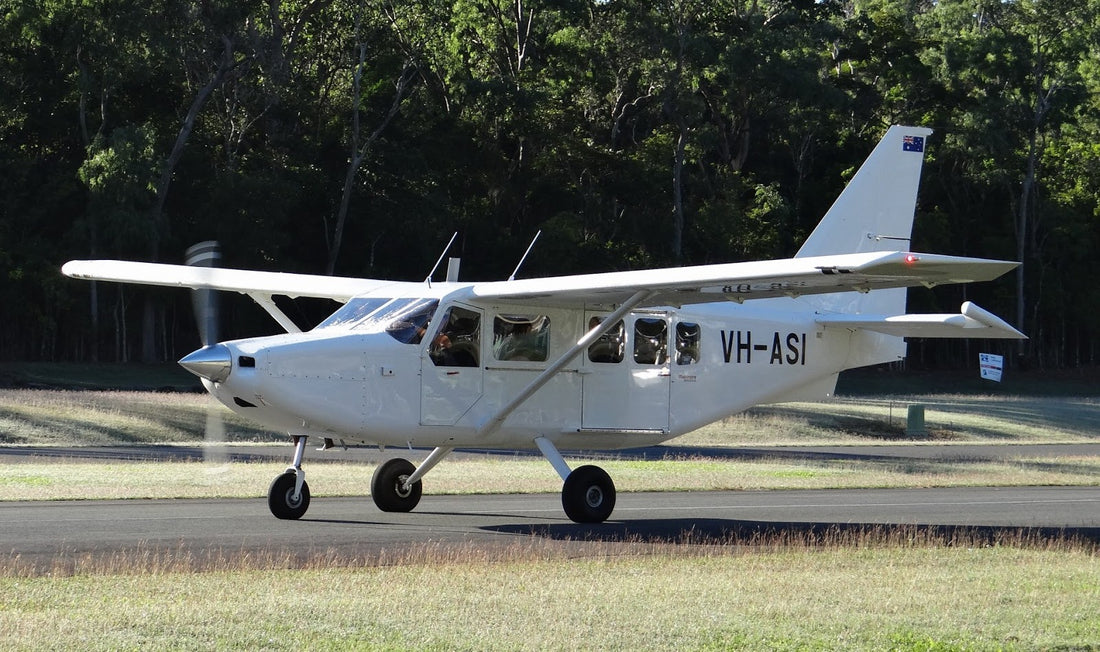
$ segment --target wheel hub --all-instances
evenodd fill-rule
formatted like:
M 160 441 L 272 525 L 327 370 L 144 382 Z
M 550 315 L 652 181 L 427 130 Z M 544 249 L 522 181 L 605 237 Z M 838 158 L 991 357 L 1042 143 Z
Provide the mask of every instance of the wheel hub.
M 288 507 L 295 509 L 301 505 L 302 501 L 302 494 L 298 493 L 297 499 L 295 499 L 295 489 L 292 485 L 287 491 L 285 500 Z
M 412 488 L 406 484 L 409 475 L 402 475 L 397 478 L 397 482 L 395 484 L 395 493 L 402 498 L 408 498 L 412 492 Z
M 587 489 L 585 496 L 586 502 L 589 507 L 596 508 L 600 506 L 603 502 L 604 496 L 602 489 L 597 486 L 592 486 Z

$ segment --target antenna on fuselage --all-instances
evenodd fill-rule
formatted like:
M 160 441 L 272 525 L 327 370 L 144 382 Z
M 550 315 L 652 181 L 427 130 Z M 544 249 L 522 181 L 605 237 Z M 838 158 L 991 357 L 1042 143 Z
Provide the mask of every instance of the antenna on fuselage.
M 431 284 L 432 277 L 455 240 L 457 236 L 457 231 L 456 231 L 439 257 L 428 275 L 425 279 L 425 283 L 430 286 Z
M 535 235 L 513 272 L 509 277 L 507 281 L 511 281 L 515 280 L 516 275 L 526 259 L 541 234 L 541 229 Z

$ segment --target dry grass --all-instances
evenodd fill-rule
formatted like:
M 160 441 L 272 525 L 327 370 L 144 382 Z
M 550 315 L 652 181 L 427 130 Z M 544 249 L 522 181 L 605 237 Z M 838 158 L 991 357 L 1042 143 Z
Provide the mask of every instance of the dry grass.
M 206 395 L 190 393 L 0 389 L 0 444 L 104 445 L 194 442 L 202 438 L 211 401 Z M 214 405 L 225 421 L 227 441 L 281 441 L 283 437 L 257 428 L 220 405 Z
M 766 460 L 756 461 L 698 458 L 647 461 L 631 460 L 601 460 L 597 463 L 610 473 L 620 492 L 667 491 L 982 486 L 1100 485 L 1100 456 L 1048 460 L 969 461 L 901 460 Z M 263 497 L 271 480 L 285 469 L 286 462 L 208 465 L 198 462 L 89 463 L 45 461 L 10 465 L 0 477 L 0 501 L 47 500 Z M 484 456 L 450 461 L 434 469 L 424 482 L 426 494 L 456 494 L 555 493 L 561 490 L 561 481 L 543 459 Z M 368 494 L 374 464 L 327 463 L 308 465 L 308 480 L 314 496 L 358 496 Z M 571 460 L 580 465 L 586 460 Z
M 305 565 L 288 558 L 231 558 L 204 567 L 185 553 L 167 551 L 85 568 L 58 568 L 57 576 L 10 576 L 0 580 L 0 649 L 177 649 L 181 648 L 348 649 L 1029 649 L 1100 646 L 1100 572 L 1095 544 L 1011 534 L 997 539 L 983 533 L 880 528 L 681 544 L 550 542 L 536 537 L 502 548 L 420 546 L 400 554 L 347 560 L 321 554 Z
M 939 395 L 880 397 L 846 397 L 820 403 L 792 403 L 770 406 L 760 406 L 703 428 L 673 441 L 686 445 L 826 445 L 910 443 L 1084 443 L 1100 441 L 1100 399 L 1079 397 L 965 396 Z M 910 405 L 924 405 L 927 435 L 910 437 L 905 431 L 907 412 Z
M 848 397 L 822 403 L 796 403 L 760 407 L 700 429 L 673 442 L 688 445 L 814 445 L 927 441 L 938 443 L 1076 443 L 1100 441 L 1100 398 L 927 395 L 889 398 Z M 0 444 L 98 445 L 138 443 L 193 442 L 202 438 L 211 401 L 203 394 L 175 393 L 0 389 Z M 283 435 L 262 431 L 223 407 L 214 406 L 225 421 L 228 441 L 282 441 Z M 924 404 L 929 436 L 915 438 L 904 435 L 906 411 L 909 404 Z
M 62 555 L 41 568 L 17 558 L 0 559 L 0 649 L 478 649 L 916 649 L 921 650 L 1099 648 L 1100 567 L 1096 542 L 1067 539 L 1044 532 L 879 526 L 835 528 L 780 530 L 702 541 L 689 532 L 664 541 L 563 541 L 537 537 L 497 544 L 422 544 L 349 556 L 323 549 L 272 552 L 141 548 L 97 555 Z M 1100 460 L 1093 458 L 991 462 L 723 460 L 692 458 L 657 461 L 601 460 L 621 490 L 1099 483 Z M 0 391 L 0 442 L 75 444 L 193 441 L 202 431 L 207 403 L 203 396 L 177 395 Z M 88 497 L 259 496 L 285 464 L 132 463 L 95 464 L 34 461 L 8 467 L 0 480 L 0 499 Z M 687 445 L 865 443 L 898 439 L 902 406 L 870 402 L 762 408 L 682 439 Z M 1053 398 L 1051 403 L 987 401 L 987 406 L 946 398 L 927 414 L 933 441 L 1095 441 L 1097 405 Z M 561 482 L 540 458 L 482 458 L 444 463 L 426 479 L 427 493 L 559 491 Z M 310 482 L 315 495 L 365 494 L 372 465 L 310 464 Z M 230 423 L 231 440 L 269 437 Z

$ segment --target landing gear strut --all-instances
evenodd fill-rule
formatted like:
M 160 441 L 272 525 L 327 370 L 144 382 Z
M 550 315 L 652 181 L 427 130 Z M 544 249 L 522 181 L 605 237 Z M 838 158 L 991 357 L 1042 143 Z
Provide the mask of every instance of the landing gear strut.
M 584 465 L 572 471 L 553 443 L 542 437 L 534 439 L 539 449 L 563 479 L 562 503 L 565 513 L 573 521 L 579 523 L 601 523 L 609 518 L 614 508 L 616 500 L 616 493 L 613 481 L 602 468 L 592 465 Z

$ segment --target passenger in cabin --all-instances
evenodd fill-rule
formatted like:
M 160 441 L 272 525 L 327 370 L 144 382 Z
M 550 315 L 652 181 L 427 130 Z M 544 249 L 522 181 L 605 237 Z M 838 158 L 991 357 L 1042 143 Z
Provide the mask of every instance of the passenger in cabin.
M 479 365 L 478 344 L 480 314 L 458 308 L 454 308 L 447 311 L 441 319 L 441 323 L 429 347 L 429 355 L 436 366 L 475 367 Z
M 676 365 L 686 365 L 693 364 L 699 361 L 699 351 L 700 329 L 698 324 L 688 323 L 679 323 L 676 327 Z
M 589 361 L 597 363 L 618 363 L 623 361 L 623 355 L 625 334 L 623 321 L 621 320 L 606 333 L 602 335 L 589 347 L 588 353 Z M 595 316 L 589 320 L 588 328 L 590 332 L 603 321 L 603 317 Z

